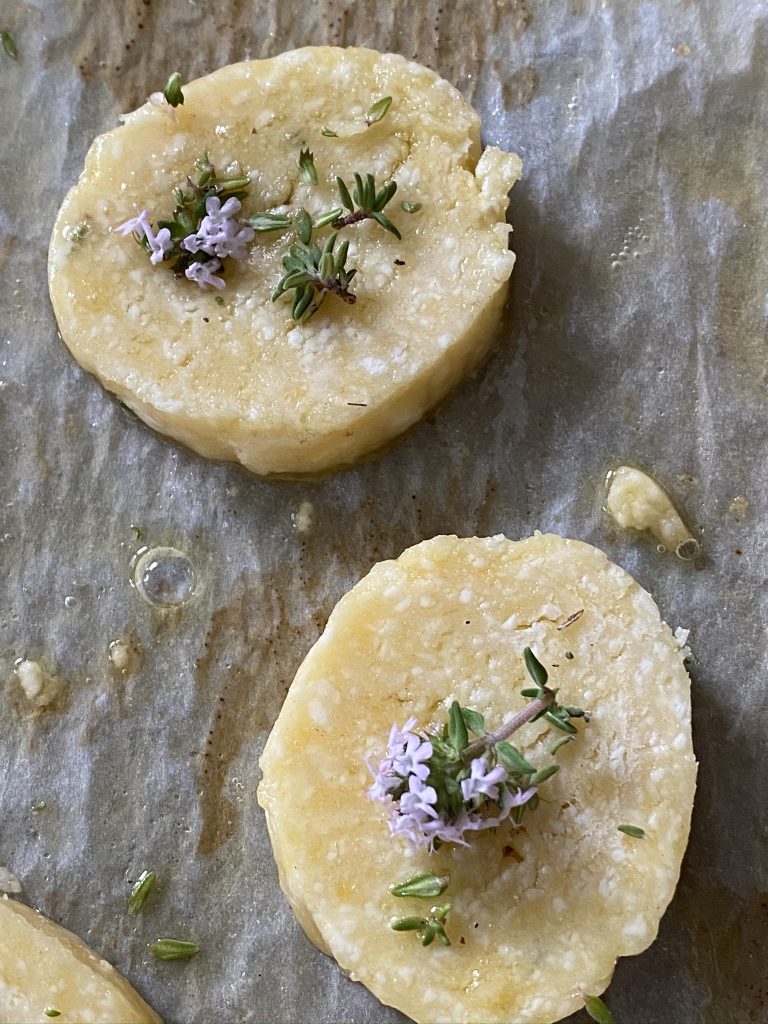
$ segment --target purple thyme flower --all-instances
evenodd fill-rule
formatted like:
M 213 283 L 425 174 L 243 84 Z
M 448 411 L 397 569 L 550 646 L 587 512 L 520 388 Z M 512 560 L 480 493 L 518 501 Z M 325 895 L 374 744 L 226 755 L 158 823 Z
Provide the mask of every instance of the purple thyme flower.
M 169 229 L 165 228 L 159 230 L 156 234 L 149 219 L 149 210 L 144 210 L 136 217 L 130 219 L 115 229 L 119 233 L 124 236 L 133 233 L 146 239 L 151 251 L 150 260 L 152 264 L 157 264 L 163 261 L 167 253 L 173 248 L 173 244 Z
M 200 287 L 204 289 L 211 286 L 220 290 L 226 287 L 225 283 L 223 279 L 215 276 L 215 271 L 221 269 L 221 263 L 217 258 L 206 262 L 194 262 L 186 269 L 185 274 L 187 278 L 196 282 Z
M 485 796 L 494 801 L 498 800 L 499 791 L 498 785 L 505 782 L 508 777 L 508 772 L 499 764 L 489 771 L 486 771 L 485 758 L 474 758 L 471 763 L 471 776 L 461 782 L 462 795 L 466 803 L 478 796 Z
M 235 219 L 241 208 L 240 201 L 232 197 L 222 205 L 218 196 L 211 196 L 206 201 L 206 215 L 201 221 L 196 233 L 186 236 L 181 245 L 186 251 L 193 252 L 202 251 L 209 255 L 225 258 L 231 256 L 238 260 L 244 260 L 247 255 L 247 245 L 255 236 L 254 229 L 243 225 Z

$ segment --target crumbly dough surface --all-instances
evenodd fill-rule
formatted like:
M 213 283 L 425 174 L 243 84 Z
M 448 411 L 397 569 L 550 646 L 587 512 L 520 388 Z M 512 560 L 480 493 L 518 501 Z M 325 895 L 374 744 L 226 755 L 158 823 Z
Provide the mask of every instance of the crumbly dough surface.
M 110 964 L 87 947 L 79 938 L 27 906 L 5 896 L 0 899 L 0 1024 L 26 1024 L 30 1022 L 47 1022 L 53 1019 L 46 1009 L 59 1011 L 57 1019 L 86 1024 L 161 1024 L 161 1019 Z
M 495 335 L 515 256 L 508 250 L 507 193 L 520 174 L 519 158 L 489 146 L 481 155 L 479 118 L 457 90 L 433 72 L 399 56 L 362 49 L 307 47 L 270 59 L 230 65 L 184 86 L 184 106 L 149 102 L 92 144 L 80 179 L 62 205 L 51 240 L 49 266 L 51 296 L 63 338 L 77 360 L 149 424 L 210 458 L 237 460 L 256 473 L 298 475 L 338 468 L 386 445 L 434 406 L 487 352 Z M 115 233 L 114 228 L 146 207 L 155 223 L 173 212 L 172 188 L 183 182 L 204 150 L 220 173 L 232 169 L 251 175 L 252 185 L 242 213 L 305 208 L 314 215 L 339 205 L 336 174 L 351 184 L 353 172 L 374 173 L 379 186 L 392 177 L 399 189 L 386 211 L 403 235 L 401 242 L 369 220 L 342 233 L 350 239 L 348 267 L 357 267 L 354 306 L 328 297 L 320 311 L 304 325 L 292 321 L 288 299 L 270 302 L 291 237 L 277 233 L 256 236 L 246 263 L 228 262 L 223 307 L 191 281 L 175 279 L 167 266 L 154 267 L 136 242 Z M 307 185 L 296 163 L 302 148 L 311 149 L 320 183 Z M 374 101 L 391 95 L 391 108 L 380 122 L 367 126 L 366 114 Z M 422 205 L 417 214 L 403 212 L 401 201 Z
M 689 829 L 696 774 L 690 723 L 690 686 L 679 646 L 648 593 L 595 547 L 549 534 L 524 540 L 435 538 L 407 550 L 398 560 L 380 563 L 338 603 L 323 634 L 300 668 L 263 754 L 259 800 L 264 807 L 284 891 L 310 937 L 382 1000 L 421 1022 L 493 1022 L 547 1024 L 574 1012 L 608 985 L 618 956 L 638 953 L 651 943 L 676 884 Z M 366 760 L 383 756 L 390 726 L 415 715 L 423 728 L 443 722 L 452 699 L 483 713 L 491 728 L 524 705 L 524 647 L 530 646 L 544 664 L 562 702 L 588 708 L 593 718 L 556 756 L 562 771 L 542 785 L 540 805 L 516 832 L 511 825 L 480 834 L 470 849 L 447 846 L 431 856 L 389 836 L 384 806 L 368 800 Z M 425 902 L 390 897 L 387 887 L 421 870 L 450 873 L 449 947 L 421 947 L 413 933 L 395 933 L 387 927 L 392 916 L 423 915 Z M 539 721 L 515 734 L 514 743 L 539 767 L 550 762 L 549 746 L 563 734 Z M 634 839 L 616 830 L 621 823 L 644 828 L 646 839 Z

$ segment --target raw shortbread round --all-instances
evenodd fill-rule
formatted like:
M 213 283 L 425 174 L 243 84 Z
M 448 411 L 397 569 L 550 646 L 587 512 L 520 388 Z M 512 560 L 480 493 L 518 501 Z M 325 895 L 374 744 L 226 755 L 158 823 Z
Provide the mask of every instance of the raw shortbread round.
M 58 1016 L 62 1021 L 79 1022 L 93 1021 L 102 1024 L 161 1024 L 160 1018 L 117 971 L 73 934 L 21 903 L 3 896 L 0 900 L 0 1022 L 20 1023 L 47 1020 Z
M 283 888 L 307 934 L 380 999 L 421 1022 L 553 1022 L 573 1012 L 608 985 L 617 956 L 638 953 L 650 944 L 676 885 L 689 827 L 697 769 L 691 743 L 689 681 L 679 646 L 650 596 L 626 573 L 589 544 L 539 534 L 529 540 L 436 538 L 409 549 L 398 560 L 380 563 L 337 605 L 323 634 L 301 666 L 263 754 L 259 800 L 264 807 Z M 389 835 L 384 807 L 367 799 L 371 779 L 363 759 L 383 757 L 390 727 L 416 715 L 422 729 L 442 724 L 453 699 L 482 713 L 491 729 L 523 705 L 525 646 L 545 664 L 562 703 L 586 707 L 593 717 L 556 756 L 563 769 L 541 787 L 541 803 L 516 832 L 510 824 L 477 835 L 470 848 L 446 846 L 431 855 Z M 450 874 L 449 948 L 420 945 L 415 935 L 389 930 L 391 916 L 424 915 L 426 902 L 392 898 L 387 888 L 421 870 Z M 539 720 L 516 733 L 514 742 L 534 765 L 550 764 L 549 746 L 562 735 Z M 646 839 L 631 838 L 616 829 L 622 823 L 645 829 Z
M 209 457 L 236 460 L 259 474 L 317 473 L 349 464 L 386 444 L 421 417 L 490 349 L 515 257 L 508 249 L 507 193 L 521 171 L 519 158 L 491 147 L 481 153 L 478 116 L 455 89 L 430 70 L 399 56 L 360 49 L 309 47 L 266 60 L 235 64 L 185 85 L 183 107 L 150 102 L 126 117 L 122 126 L 96 139 L 87 156 L 84 173 L 61 207 L 50 244 L 49 275 L 52 300 L 63 338 L 77 360 L 152 426 Z M 303 325 L 291 320 L 289 301 L 269 299 L 283 272 L 281 260 L 292 240 L 288 234 L 257 235 L 246 262 L 227 266 L 223 307 L 190 280 L 174 278 L 168 266 L 152 266 L 142 248 L 112 229 L 146 207 L 155 223 L 173 212 L 172 187 L 183 183 L 204 150 L 220 173 L 235 165 L 253 181 L 242 214 L 303 206 L 313 215 L 340 205 L 335 176 L 373 173 L 379 186 L 391 177 L 399 187 L 386 212 L 402 233 L 402 242 L 370 220 L 344 230 L 350 241 L 348 266 L 357 268 L 354 306 L 328 296 L 319 312 Z M 305 183 L 296 162 L 302 148 L 313 151 L 319 185 Z M 388 95 L 393 99 L 386 116 L 369 126 L 365 115 L 374 102 Z M 400 202 L 422 205 L 416 214 L 403 211 Z

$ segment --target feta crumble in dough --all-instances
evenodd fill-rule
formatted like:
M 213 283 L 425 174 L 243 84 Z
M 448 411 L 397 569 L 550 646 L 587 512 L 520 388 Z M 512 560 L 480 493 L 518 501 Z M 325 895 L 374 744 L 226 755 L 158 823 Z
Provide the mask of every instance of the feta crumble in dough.
M 208 457 L 238 461 L 256 473 L 294 475 L 336 469 L 380 448 L 419 419 L 487 353 L 499 320 L 515 256 L 508 250 L 507 193 L 520 174 L 519 157 L 489 146 L 481 155 L 479 118 L 457 90 L 430 70 L 401 57 L 363 49 L 309 47 L 266 60 L 231 65 L 184 86 L 184 106 L 149 103 L 124 118 L 126 124 L 96 139 L 87 156 L 84 173 L 61 207 L 51 241 L 49 267 L 50 292 L 63 339 L 79 362 L 152 427 Z M 353 306 L 329 296 L 318 313 L 302 326 L 291 319 L 288 299 L 269 301 L 283 270 L 281 259 L 294 237 L 276 232 L 256 236 L 247 261 L 227 267 L 223 307 L 214 302 L 217 293 L 174 278 L 168 266 L 154 266 L 134 240 L 116 234 L 113 228 L 146 207 L 156 222 L 173 210 L 172 188 L 185 180 L 203 150 L 220 173 L 236 165 L 253 179 L 243 213 L 305 208 L 313 215 L 340 205 L 335 175 L 351 184 L 353 172 L 374 173 L 379 186 L 392 177 L 399 189 L 387 212 L 403 234 L 400 242 L 371 220 L 343 230 L 341 237 L 350 239 L 348 266 L 358 268 Z M 308 186 L 297 167 L 299 151 L 311 149 L 320 184 Z M 393 99 L 383 120 L 368 127 L 365 112 L 385 95 Z M 416 214 L 401 210 L 402 201 L 423 206 Z M 78 239 L 80 223 L 89 227 Z
M 398 560 L 379 563 L 339 604 L 297 674 L 262 757 L 263 779 L 259 789 L 284 890 L 308 936 L 380 999 L 420 1022 L 552 1022 L 572 1013 L 607 987 L 618 956 L 638 953 L 651 943 L 675 888 L 689 829 L 697 768 L 691 744 L 689 683 L 679 646 L 648 593 L 596 548 L 549 534 L 525 540 L 436 538 L 407 550 Z M 524 705 L 524 647 L 529 646 L 545 665 L 562 701 L 589 709 L 593 719 L 555 755 L 563 770 L 541 786 L 541 803 L 518 831 L 507 825 L 475 837 L 470 848 L 446 846 L 431 856 L 389 836 L 385 808 L 366 797 L 371 780 L 363 759 L 382 757 L 391 725 L 415 715 L 423 728 L 444 722 L 452 699 L 483 713 L 491 727 Z M 421 870 L 450 874 L 449 947 L 421 946 L 416 936 L 388 928 L 392 916 L 423 915 L 430 902 L 393 898 L 387 888 Z M 563 734 L 539 721 L 520 729 L 513 741 L 536 766 L 550 763 L 549 746 Z M 646 839 L 631 838 L 616 829 L 622 823 L 644 828 Z
M 57 1019 L 85 1024 L 161 1024 L 161 1019 L 110 964 L 87 947 L 80 939 L 30 908 L 5 896 L 0 899 L 0 1024 L 45 1021 L 54 1017 L 45 1010 L 58 1010 Z

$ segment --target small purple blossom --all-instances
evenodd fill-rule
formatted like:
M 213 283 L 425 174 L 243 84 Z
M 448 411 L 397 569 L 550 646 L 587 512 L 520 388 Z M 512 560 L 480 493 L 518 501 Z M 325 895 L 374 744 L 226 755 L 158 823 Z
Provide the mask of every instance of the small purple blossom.
M 497 765 L 489 771 L 486 771 L 487 766 L 484 758 L 477 758 L 472 760 L 470 768 L 471 772 L 470 777 L 461 781 L 461 787 L 463 798 L 467 802 L 478 796 L 485 796 L 494 801 L 498 800 L 499 792 L 498 786 L 507 780 L 508 774 L 502 765 Z
M 201 220 L 197 232 L 186 236 L 181 244 L 182 248 L 192 253 L 202 251 L 209 255 L 224 258 L 230 256 L 238 260 L 244 260 L 247 256 L 247 245 L 255 236 L 254 229 L 243 225 L 235 219 L 241 208 L 240 201 L 233 196 L 222 205 L 218 196 L 211 196 L 206 201 L 206 216 Z
M 225 281 L 221 278 L 215 276 L 215 271 L 221 269 L 221 262 L 217 259 L 213 259 L 205 262 L 194 261 L 185 271 L 185 276 L 196 283 L 202 288 L 213 287 L 221 290 L 226 287 Z
M 149 210 L 143 210 L 140 214 L 122 224 L 115 229 L 118 233 L 124 236 L 133 233 L 140 235 L 142 237 L 148 237 L 154 233 L 149 218 Z
M 149 210 L 144 210 L 137 216 L 130 219 L 115 229 L 119 233 L 124 236 L 133 233 L 141 238 L 145 238 L 151 250 L 150 259 L 151 263 L 155 265 L 163 261 L 168 252 L 172 251 L 173 243 L 169 229 L 165 228 L 161 229 L 156 233 L 149 219 Z
M 388 805 L 390 834 L 404 836 L 414 845 L 434 849 L 441 843 L 468 845 L 466 833 L 495 828 L 510 817 L 512 810 L 528 802 L 537 792 L 537 786 L 514 790 L 506 767 L 495 762 L 495 755 L 492 750 L 472 759 L 468 771 L 459 759 L 449 773 L 460 788 L 462 803 L 457 812 L 455 802 L 441 808 L 441 799 L 430 777 L 434 771 L 435 785 L 446 769 L 440 762 L 433 766 L 434 745 L 428 737 L 417 731 L 417 719 L 411 716 L 401 729 L 393 723 L 388 739 L 386 755 L 375 768 L 366 762 L 374 780 L 368 791 L 369 798 Z

